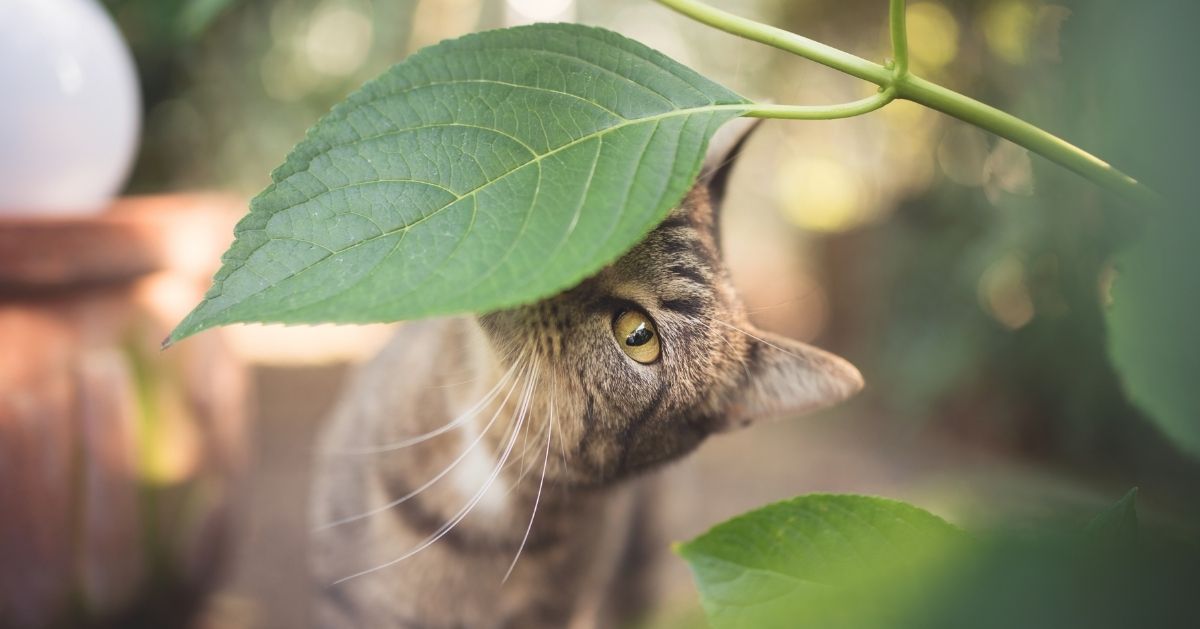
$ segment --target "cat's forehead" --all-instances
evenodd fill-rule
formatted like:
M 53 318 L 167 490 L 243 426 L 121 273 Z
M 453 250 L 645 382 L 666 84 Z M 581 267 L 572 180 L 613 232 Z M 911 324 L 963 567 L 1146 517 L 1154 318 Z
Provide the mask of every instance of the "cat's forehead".
M 596 278 L 596 286 L 603 294 L 636 304 L 654 313 L 672 313 L 689 318 L 711 315 L 714 307 L 720 307 L 733 292 L 726 286 L 727 280 L 715 233 L 712 210 L 708 202 L 707 191 L 698 186 L 653 230 L 635 247 Z
M 670 212 L 666 218 L 647 235 L 645 239 L 619 262 L 617 266 L 647 266 L 656 268 L 687 267 L 693 271 L 683 271 L 685 276 L 695 276 L 694 267 L 699 266 L 716 268 L 721 264 L 718 237 L 714 214 L 705 189 L 700 185 L 690 191 L 679 205 Z

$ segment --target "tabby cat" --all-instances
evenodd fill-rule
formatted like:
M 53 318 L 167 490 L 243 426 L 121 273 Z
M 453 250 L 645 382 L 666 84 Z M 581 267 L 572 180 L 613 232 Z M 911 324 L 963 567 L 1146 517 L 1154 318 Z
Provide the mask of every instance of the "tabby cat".
M 821 408 L 850 396 L 863 385 L 859 374 L 848 362 L 818 349 L 752 328 L 720 258 L 717 218 L 732 163 L 752 125 L 743 120 L 728 125 L 712 141 L 700 179 L 678 207 L 632 251 L 577 287 L 535 304 L 481 316 L 406 324 L 386 349 L 357 375 L 322 437 L 313 506 L 313 561 L 319 627 L 545 628 L 616 626 L 650 597 L 654 583 L 644 559 L 664 544 L 653 537 L 654 501 L 649 471 L 692 450 L 710 434 L 748 424 L 759 418 Z

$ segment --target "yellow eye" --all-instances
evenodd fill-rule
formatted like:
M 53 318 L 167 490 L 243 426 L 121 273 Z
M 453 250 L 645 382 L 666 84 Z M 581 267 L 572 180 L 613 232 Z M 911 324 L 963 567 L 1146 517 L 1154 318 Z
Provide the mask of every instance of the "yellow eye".
M 623 351 L 631 358 L 640 363 L 647 364 L 655 362 L 660 357 L 661 349 L 659 337 L 655 328 L 649 317 L 639 311 L 628 310 L 619 314 L 613 324 L 614 337 Z

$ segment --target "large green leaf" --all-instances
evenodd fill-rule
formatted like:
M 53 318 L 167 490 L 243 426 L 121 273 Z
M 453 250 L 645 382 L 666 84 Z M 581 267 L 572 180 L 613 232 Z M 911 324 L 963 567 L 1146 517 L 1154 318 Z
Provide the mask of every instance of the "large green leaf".
M 533 301 L 570 287 L 629 249 L 679 201 L 696 176 L 710 135 L 724 122 L 745 112 L 748 101 L 655 51 L 612 32 L 577 25 L 545 24 L 474 34 L 424 49 L 356 92 L 319 122 L 272 175 L 273 183 L 253 200 L 205 300 L 171 333 L 171 342 L 210 327 L 234 322 L 345 323 L 390 321 L 453 313 L 486 311 Z
M 1132 400 L 1139 405 L 1174 443 L 1194 456 L 1200 457 L 1200 284 L 1198 268 L 1197 242 L 1200 237 L 1200 215 L 1193 206 L 1183 209 L 1166 211 L 1155 217 L 1144 239 L 1117 260 L 1118 275 L 1113 288 L 1113 304 L 1109 312 L 1110 352 Z
M 867 496 L 814 494 L 769 505 L 720 524 L 707 533 L 678 547 L 679 554 L 690 563 L 706 611 L 714 627 L 851 627 L 884 626 L 902 611 L 889 605 L 905 599 L 905 580 L 893 580 L 891 576 L 912 574 L 917 564 L 925 564 L 959 539 L 959 530 L 936 516 L 905 503 Z M 852 592 L 865 594 L 867 600 L 847 608 Z
M 1088 123 L 1101 131 L 1100 153 L 1119 163 L 1129 163 L 1142 179 L 1168 199 L 1164 208 L 1138 208 L 1138 216 L 1149 221 L 1138 241 L 1116 258 L 1117 276 L 1112 290 L 1113 304 L 1109 312 L 1110 354 L 1131 400 L 1138 405 L 1174 444 L 1194 457 L 1200 457 L 1200 304 L 1200 209 L 1196 202 L 1196 175 L 1200 168 L 1200 126 L 1191 121 L 1200 105 L 1200 83 L 1177 80 L 1181 73 L 1190 72 L 1200 49 L 1193 27 L 1200 18 L 1200 4 L 1190 0 L 1159 0 L 1150 11 L 1143 3 L 1092 0 L 1080 3 L 1079 41 L 1066 41 L 1080 51 L 1074 65 L 1085 69 L 1096 108 Z

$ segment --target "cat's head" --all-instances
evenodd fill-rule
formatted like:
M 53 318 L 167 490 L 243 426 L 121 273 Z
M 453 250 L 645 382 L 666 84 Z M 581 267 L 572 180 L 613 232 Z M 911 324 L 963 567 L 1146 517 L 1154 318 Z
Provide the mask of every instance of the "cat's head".
M 718 220 L 730 169 L 754 123 L 738 118 L 714 138 L 700 178 L 683 202 L 637 246 L 593 277 L 563 294 L 531 305 L 484 316 L 480 319 L 499 356 L 525 356 L 524 375 L 537 368 L 526 430 L 545 436 L 548 422 L 554 421 L 554 449 L 565 451 L 551 458 L 549 477 L 575 484 L 601 484 L 685 454 L 710 434 L 749 424 L 760 418 L 801 413 L 829 406 L 857 392 L 863 386 L 859 372 L 844 359 L 805 344 L 760 331 L 750 324 L 720 255 Z

